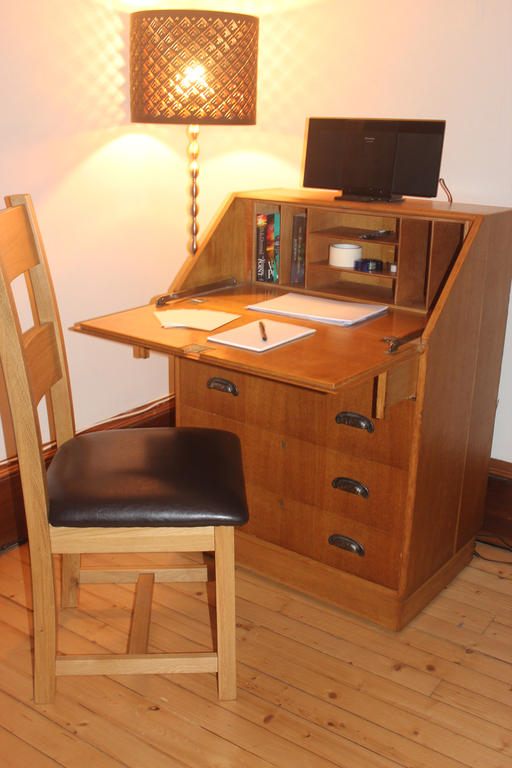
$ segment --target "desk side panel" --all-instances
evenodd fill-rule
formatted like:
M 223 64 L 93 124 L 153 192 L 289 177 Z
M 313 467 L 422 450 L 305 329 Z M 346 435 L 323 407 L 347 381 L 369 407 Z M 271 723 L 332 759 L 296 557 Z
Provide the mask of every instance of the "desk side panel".
M 190 289 L 232 278 L 239 283 L 245 283 L 251 280 L 252 246 L 249 235 L 251 230 L 249 224 L 253 203 L 233 196 L 221 210 L 209 227 L 206 235 L 196 254 L 187 258 L 170 287 L 170 292 Z
M 483 338 L 491 333 L 494 322 L 489 314 L 484 289 L 492 223 L 486 219 L 474 224 L 427 327 L 424 337 L 427 349 L 420 363 L 418 402 L 418 435 L 415 497 L 402 593 L 409 594 L 418 588 L 455 555 L 459 547 L 475 535 L 481 521 L 484 486 L 488 465 L 481 458 L 489 451 L 493 428 L 495 401 L 494 384 L 498 384 L 500 349 L 486 359 L 482 356 Z M 488 382 L 483 386 L 478 380 L 485 362 L 489 363 Z M 496 313 L 504 312 L 503 300 L 495 297 L 502 306 Z M 478 456 L 480 461 L 471 461 Z
M 478 356 L 472 405 L 471 422 L 468 440 L 466 463 L 457 541 L 457 550 L 474 536 L 481 526 L 486 493 L 489 462 L 492 444 L 508 309 L 512 268 L 512 212 L 486 218 L 486 246 L 487 264 L 485 281 L 482 276 L 483 299 Z

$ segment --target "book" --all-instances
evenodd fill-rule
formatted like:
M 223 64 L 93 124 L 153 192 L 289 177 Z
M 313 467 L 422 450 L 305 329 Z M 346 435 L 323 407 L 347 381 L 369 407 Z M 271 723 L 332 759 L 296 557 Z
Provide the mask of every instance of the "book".
M 292 293 L 287 293 L 275 298 L 248 306 L 247 308 L 263 312 L 302 318 L 332 324 L 344 326 L 350 326 L 368 319 L 372 319 L 388 311 L 388 306 L 379 304 L 367 304 L 356 302 L 350 302 Z
M 297 214 L 293 217 L 292 226 L 292 243 L 291 266 L 290 283 L 304 284 L 305 272 L 304 268 L 305 260 L 305 242 L 306 220 L 306 213 L 301 214 Z
M 265 278 L 266 282 L 278 282 L 279 276 L 280 235 L 280 214 L 267 214 L 266 237 L 266 261 Z
M 265 282 L 273 282 L 273 265 L 275 254 L 275 214 L 267 214 L 265 245 Z
M 221 311 L 202 309 L 167 309 L 153 312 L 163 328 L 175 328 L 184 327 L 207 331 L 211 331 L 240 317 L 239 315 Z
M 265 281 L 266 248 L 266 238 L 267 216 L 266 214 L 257 214 L 256 219 L 256 281 Z
M 280 213 L 269 213 L 267 214 L 257 214 L 256 219 L 256 280 L 260 282 L 278 282 L 279 278 L 280 244 Z
M 208 337 L 208 341 L 215 342 L 255 352 L 264 352 L 311 335 L 315 333 L 315 329 L 303 326 L 272 320 L 265 320 L 263 324 L 266 339 L 262 337 L 261 321 L 255 321 Z
M 280 256 L 280 214 L 275 214 L 275 224 L 274 228 L 275 236 L 274 262 L 273 277 L 273 282 L 279 282 Z

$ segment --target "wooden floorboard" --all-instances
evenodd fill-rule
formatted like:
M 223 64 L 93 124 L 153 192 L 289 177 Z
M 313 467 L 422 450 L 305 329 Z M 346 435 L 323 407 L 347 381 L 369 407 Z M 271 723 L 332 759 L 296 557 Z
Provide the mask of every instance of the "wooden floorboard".
M 0 766 L 22 765 L 109 768 L 265 768 L 512 768 L 512 557 L 504 549 L 479 544 L 479 553 L 499 563 L 477 558 L 399 634 L 386 630 L 238 568 L 237 578 L 238 699 L 233 702 L 218 702 L 215 675 L 142 676 L 59 678 L 56 701 L 53 705 L 34 706 L 31 694 L 31 628 L 29 558 L 26 545 L 0 554 Z M 64 653 L 125 652 L 134 595 L 133 585 L 82 585 L 78 609 L 62 610 L 59 646 Z M 151 651 L 187 651 L 213 649 L 212 616 L 215 596 L 211 584 L 156 584 L 149 642 Z M 138 557 L 137 564 L 147 564 L 149 555 Z

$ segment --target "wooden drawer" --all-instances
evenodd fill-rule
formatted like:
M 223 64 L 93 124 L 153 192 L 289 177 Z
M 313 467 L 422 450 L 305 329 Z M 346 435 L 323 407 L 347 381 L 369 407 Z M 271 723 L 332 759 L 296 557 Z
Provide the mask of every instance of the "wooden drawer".
M 301 441 L 289 439 L 282 443 L 281 451 L 285 454 L 286 497 L 304 502 L 329 512 L 341 514 L 345 517 L 367 524 L 378 530 L 399 533 L 402 529 L 402 519 L 406 498 L 408 473 L 404 470 L 364 459 Z
M 345 518 L 342 514 L 332 513 L 295 500 L 283 499 L 281 495 L 265 488 L 248 483 L 247 488 L 251 518 L 242 531 L 247 533 L 337 569 L 392 589 L 398 589 L 401 560 L 402 537 L 383 532 L 359 522 Z M 330 537 L 337 534 L 347 537 L 360 545 L 365 552 L 361 555 L 329 543 Z
M 408 466 L 415 403 L 406 399 L 387 409 L 384 419 L 378 419 L 373 416 L 375 399 L 376 381 L 373 377 L 349 389 L 330 395 L 190 360 L 181 360 L 179 366 L 178 419 L 183 406 L 189 406 L 269 431 L 328 447 L 344 453 L 403 468 Z M 229 382 L 236 395 L 213 388 L 219 380 Z M 359 422 L 358 415 L 368 424 L 368 429 L 353 425 Z
M 303 503 L 295 501 L 291 503 L 285 503 L 281 511 L 281 534 L 282 546 L 328 565 L 366 579 L 394 589 L 398 587 L 401 558 L 401 537 L 380 531 L 361 522 L 346 518 L 344 515 L 312 507 Z M 341 548 L 328 542 L 335 535 L 347 537 L 362 548 L 362 555 Z
M 197 409 L 185 407 L 183 413 L 184 423 L 193 426 L 212 426 L 237 433 L 242 441 L 246 483 L 252 487 L 270 491 L 284 500 L 300 502 L 364 523 L 382 531 L 400 533 L 402 529 L 402 520 L 406 497 L 408 476 L 406 471 L 337 452 L 306 442 L 288 438 L 219 416 L 213 416 Z M 250 503 L 251 517 L 254 509 Z

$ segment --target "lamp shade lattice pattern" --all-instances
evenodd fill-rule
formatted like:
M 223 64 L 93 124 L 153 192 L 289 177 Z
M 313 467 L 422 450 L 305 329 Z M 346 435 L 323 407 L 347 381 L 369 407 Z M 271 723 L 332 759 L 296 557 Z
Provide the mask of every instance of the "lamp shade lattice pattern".
M 259 21 L 256 17 L 232 13 L 190 10 L 154 10 L 131 13 L 130 48 L 131 115 L 132 122 L 155 123 L 221 124 L 256 124 L 256 110 L 258 34 Z

